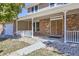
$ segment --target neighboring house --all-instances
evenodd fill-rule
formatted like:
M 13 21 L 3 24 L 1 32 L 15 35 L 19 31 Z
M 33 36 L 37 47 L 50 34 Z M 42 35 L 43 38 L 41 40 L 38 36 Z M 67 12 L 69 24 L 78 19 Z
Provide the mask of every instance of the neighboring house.
M 6 36 L 14 36 L 16 33 L 16 20 L 11 21 L 13 22 L 7 22 L 3 25 L 0 25 L 0 32 L 2 32 L 1 35 Z
M 21 35 L 22 36 L 29 36 L 27 37 L 31 36 L 29 37 L 40 36 L 38 37 L 45 36 L 59 37 L 63 38 L 64 42 L 67 43 L 65 42 L 70 42 L 79 43 L 79 4 L 77 3 L 68 3 L 70 4 L 66 3 L 34 3 L 30 4 L 31 5 L 24 7 L 28 10 L 28 14 L 26 16 L 19 18 L 16 22 L 16 33 Z M 14 31 L 10 28 L 13 28 L 13 25 L 9 26 L 9 24 L 6 24 L 8 27 L 7 29 L 10 31 L 10 30 Z M 7 32 L 8 33 L 10 34 L 10 32 Z M 9 28 L 11 29 L 8 29 Z

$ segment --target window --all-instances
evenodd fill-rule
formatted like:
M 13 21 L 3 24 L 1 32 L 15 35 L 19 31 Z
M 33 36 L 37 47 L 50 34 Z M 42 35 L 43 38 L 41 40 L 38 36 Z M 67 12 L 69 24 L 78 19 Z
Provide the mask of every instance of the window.
M 28 13 L 30 13 L 30 8 L 28 8 Z
M 39 10 L 38 9 L 38 6 L 35 6 L 35 11 Z
M 29 9 L 28 7 L 28 13 L 33 12 L 34 12 L 34 7 L 30 7 Z
M 32 7 L 31 11 L 34 12 L 34 7 Z
M 55 3 L 50 3 L 51 8 L 53 6 L 54 6 Z
M 36 22 L 36 31 L 39 31 L 39 22 Z
M 33 24 L 33 30 L 35 33 L 35 21 Z
M 39 31 L 39 22 L 34 22 L 33 25 L 33 31 L 35 32 Z

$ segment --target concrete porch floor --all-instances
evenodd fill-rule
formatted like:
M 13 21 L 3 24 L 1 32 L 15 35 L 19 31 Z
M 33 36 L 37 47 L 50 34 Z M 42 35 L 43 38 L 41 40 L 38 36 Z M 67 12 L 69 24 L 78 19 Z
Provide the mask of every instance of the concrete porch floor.
M 34 36 L 34 38 L 41 40 L 43 42 L 48 41 L 52 42 L 55 41 L 59 41 L 63 43 L 64 42 L 64 38 L 60 37 L 61 38 L 56 37 L 58 38 L 54 37 L 44 36 Z

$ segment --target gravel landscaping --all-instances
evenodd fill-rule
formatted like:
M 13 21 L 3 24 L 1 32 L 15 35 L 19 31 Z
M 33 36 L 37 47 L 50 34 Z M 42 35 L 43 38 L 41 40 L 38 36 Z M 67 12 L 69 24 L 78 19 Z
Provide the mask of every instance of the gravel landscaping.
M 0 55 L 2 56 L 7 54 L 8 53 L 14 52 L 14 51 L 18 50 L 27 46 L 29 46 L 29 44 L 25 42 L 21 41 L 12 40 L 10 39 L 6 39 L 8 40 L 0 41 Z
M 61 56 L 63 55 L 55 51 L 46 49 L 47 48 L 42 48 L 40 49 L 39 49 L 35 51 L 33 51 L 33 52 L 28 54 L 27 56 Z
M 44 42 L 48 47 L 52 47 L 55 48 L 63 54 L 69 56 L 79 56 L 79 44 L 67 43 L 63 43 L 59 41 L 50 42 L 48 41 L 49 42 Z

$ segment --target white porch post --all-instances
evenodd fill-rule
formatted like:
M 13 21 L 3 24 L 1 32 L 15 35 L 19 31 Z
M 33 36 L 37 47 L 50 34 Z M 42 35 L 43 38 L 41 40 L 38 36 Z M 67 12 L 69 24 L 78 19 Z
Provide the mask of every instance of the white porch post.
M 33 27 L 33 17 L 32 20 L 32 39 L 33 37 L 33 32 L 34 34 Z
M 66 18 L 67 20 L 66 16 L 66 12 L 68 11 L 64 11 L 64 43 L 66 43 L 66 29 L 67 31 L 66 26 Z

